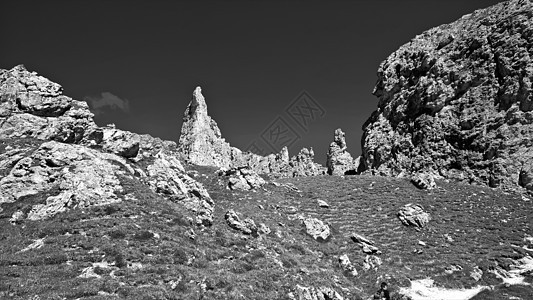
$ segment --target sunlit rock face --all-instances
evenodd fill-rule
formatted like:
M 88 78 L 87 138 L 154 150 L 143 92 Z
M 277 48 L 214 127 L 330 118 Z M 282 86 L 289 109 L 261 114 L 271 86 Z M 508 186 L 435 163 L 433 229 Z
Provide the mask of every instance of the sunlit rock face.
M 123 180 L 130 180 L 140 187 L 145 186 L 163 198 L 180 204 L 193 213 L 193 220 L 199 225 L 210 226 L 213 220 L 214 204 L 207 191 L 202 185 L 187 175 L 179 160 L 176 143 L 117 129 L 112 125 L 104 127 L 97 126 L 86 102 L 76 100 L 64 95 L 60 85 L 19 65 L 9 70 L 0 69 L 0 213 L 6 208 L 13 211 L 12 221 L 16 223 L 24 219 L 36 220 L 45 219 L 74 208 L 83 208 L 130 200 L 133 196 L 125 193 Z M 33 198 L 35 203 L 22 205 L 25 210 L 15 210 L 20 203 L 32 202 Z
M 183 155 L 187 162 L 198 165 L 223 167 L 228 168 L 231 163 L 232 151 L 230 146 L 221 135 L 220 129 L 218 128 L 217 124 L 208 114 L 205 99 L 201 92 L 201 88 L 198 87 L 194 90 L 192 99 L 185 112 L 179 142 L 179 150 Z
M 362 144 L 362 163 L 365 170 L 375 174 L 396 176 L 401 174 L 424 172 L 444 177 L 497 186 L 529 185 L 519 178 L 522 170 L 522 179 L 531 170 L 533 162 L 533 98 L 532 93 L 533 65 L 531 59 L 531 49 L 533 45 L 533 4 L 529 1 L 513 0 L 474 12 L 454 22 L 428 30 L 401 47 L 381 63 L 378 72 L 378 81 L 373 94 L 378 97 L 378 108 L 365 123 Z
M 325 167 L 313 162 L 314 156 L 313 150 L 304 148 L 296 155 L 289 159 L 288 149 L 284 147 L 279 154 L 273 154 L 262 156 L 248 152 L 244 152 L 237 148 L 231 147 L 229 143 L 225 141 L 217 124 L 208 114 L 206 102 L 199 86 L 194 90 L 192 99 L 185 112 L 178 146 L 178 150 L 187 163 L 204 166 L 212 166 L 222 168 L 235 168 L 248 167 L 259 174 L 269 174 L 279 177 L 313 176 L 325 174 Z

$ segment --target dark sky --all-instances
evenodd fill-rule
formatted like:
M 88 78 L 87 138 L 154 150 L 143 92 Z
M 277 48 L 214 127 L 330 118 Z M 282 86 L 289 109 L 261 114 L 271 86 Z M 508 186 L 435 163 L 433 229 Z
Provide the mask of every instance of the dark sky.
M 196 86 L 200 85 L 206 98 L 210 114 L 217 122 L 225 138 L 234 146 L 245 149 L 253 143 L 268 152 L 272 152 L 267 143 L 276 149 L 281 142 L 291 143 L 290 154 L 294 155 L 303 147 L 313 146 L 318 162 L 325 164 L 325 155 L 335 129 L 340 127 L 345 131 L 349 150 L 354 156 L 359 155 L 362 125 L 376 107 L 377 101 L 371 93 L 375 83 L 379 63 L 400 46 L 426 29 L 456 20 L 463 15 L 499 2 L 495 0 L 442 1 L 420 0 L 316 1 L 62 1 L 3 1 L 0 5 L 0 68 L 9 68 L 20 64 L 62 85 L 67 95 L 79 100 L 88 100 L 98 114 L 96 120 L 99 125 L 115 123 L 118 128 L 178 141 L 183 113 Z M 285 140 L 271 134 L 273 129 L 284 132 Z M 306 117 L 294 115 L 298 108 Z M 305 100 L 314 110 L 305 109 Z

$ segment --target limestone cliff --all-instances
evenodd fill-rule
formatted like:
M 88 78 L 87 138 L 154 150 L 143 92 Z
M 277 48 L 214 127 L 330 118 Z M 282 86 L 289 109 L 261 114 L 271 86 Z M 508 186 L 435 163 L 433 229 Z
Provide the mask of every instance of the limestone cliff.
M 445 177 L 497 186 L 530 186 L 533 161 L 533 101 L 532 89 L 533 71 L 533 4 L 527 0 L 511 0 L 464 16 L 457 21 L 428 30 L 401 47 L 381 63 L 378 72 L 378 82 L 373 93 L 379 100 L 377 109 L 363 126 L 364 132 L 362 140 L 363 166 L 368 172 L 385 175 L 425 172 Z

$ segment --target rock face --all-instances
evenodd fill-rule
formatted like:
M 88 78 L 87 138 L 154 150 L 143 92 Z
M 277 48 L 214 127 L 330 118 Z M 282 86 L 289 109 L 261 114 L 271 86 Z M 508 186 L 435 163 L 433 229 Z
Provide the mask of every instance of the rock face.
M 104 153 L 78 145 L 65 144 L 53 141 L 44 143 L 31 154 L 22 158 L 17 162 L 6 176 L 0 179 L 0 203 L 13 203 L 24 197 L 43 194 L 44 201 L 34 205 L 23 214 L 29 219 L 34 220 L 47 218 L 71 208 L 107 204 L 120 201 L 118 194 L 123 191 L 118 176 L 130 173 L 131 169 L 119 167 L 127 164 L 124 159 L 118 156 Z M 21 219 L 20 212 L 17 219 Z
M 208 114 L 205 99 L 201 92 L 201 88 L 197 87 L 193 93 L 193 97 L 185 112 L 178 147 L 178 151 L 180 151 L 187 162 L 198 165 L 205 166 L 212 166 L 229 168 L 231 164 L 232 149 L 222 136 L 217 124 Z
M 334 137 L 334 141 L 330 144 L 327 155 L 327 173 L 330 175 L 335 175 L 356 174 L 358 170 L 359 164 L 359 159 L 355 160 L 353 158 L 349 152 L 347 152 L 347 147 L 345 139 L 345 133 L 339 128 L 335 130 Z
M 222 136 L 216 122 L 208 115 L 206 102 L 201 92 L 201 88 L 197 87 L 193 93 L 193 99 L 189 104 L 185 112 L 178 146 L 178 150 L 186 161 L 193 164 L 205 166 L 212 166 L 229 169 L 230 168 L 249 167 L 258 174 L 270 174 L 276 177 L 288 177 L 321 175 L 325 173 L 325 168 L 314 162 L 314 153 L 312 149 L 302 149 L 299 154 L 289 159 L 288 149 L 284 147 L 279 154 L 271 154 L 265 157 L 247 152 L 243 152 L 237 148 L 231 146 Z
M 388 57 L 379 67 L 377 84 L 373 93 L 379 100 L 377 109 L 365 124 L 362 145 L 363 168 L 370 173 L 395 176 L 404 173 L 426 172 L 448 178 L 477 182 L 493 186 L 516 186 L 519 182 L 520 170 L 531 169 L 533 162 L 533 97 L 532 90 L 533 70 L 530 50 L 533 44 L 533 5 L 531 1 L 511 0 L 467 15 L 452 23 L 431 29 L 418 36 Z
M 68 143 L 92 144 L 101 142 L 103 133 L 93 121 L 93 116 L 86 102 L 76 101 L 69 97 L 62 95 L 62 87 L 58 84 L 27 70 L 20 64 L 10 70 L 0 70 L 0 138 L 20 138 L 29 137 L 44 140 L 53 140 Z
M 11 220 L 15 223 L 25 219 L 44 219 L 72 208 L 81 208 L 112 203 L 131 199 L 135 195 L 124 195 L 123 180 L 130 180 L 139 185 L 145 185 L 165 199 L 181 204 L 194 214 L 197 224 L 208 225 L 212 224 L 214 203 L 203 186 L 187 175 L 177 157 L 176 144 L 146 135 L 141 135 L 117 129 L 113 126 L 99 127 L 95 124 L 87 104 L 63 95 L 61 86 L 19 65 L 10 70 L 0 70 L 0 146 L 0 213 L 7 208 L 9 212 L 20 205 L 25 209 L 12 211 Z
M 398 217 L 403 224 L 407 226 L 414 226 L 422 228 L 430 221 L 430 215 L 424 211 L 423 206 L 409 203 L 401 208 L 398 213 Z

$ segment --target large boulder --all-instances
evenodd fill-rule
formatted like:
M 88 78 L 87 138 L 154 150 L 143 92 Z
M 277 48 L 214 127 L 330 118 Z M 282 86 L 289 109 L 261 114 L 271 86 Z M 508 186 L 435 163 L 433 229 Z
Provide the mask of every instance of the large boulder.
M 365 170 L 375 174 L 396 176 L 400 174 L 426 172 L 448 178 L 482 183 L 492 186 L 516 186 L 519 182 L 519 173 L 522 167 L 533 160 L 533 151 L 529 151 L 533 146 L 533 100 L 532 87 L 533 73 L 531 51 L 533 44 L 533 5 L 531 1 L 511 0 L 471 13 L 452 23 L 433 28 L 417 36 L 410 42 L 402 46 L 381 63 L 378 72 L 378 82 L 373 92 L 378 98 L 378 108 L 364 125 L 362 144 L 362 163 Z
M 398 213 L 398 217 L 403 224 L 407 226 L 413 226 L 423 228 L 431 219 L 429 213 L 425 212 L 421 205 L 409 203 L 405 205 L 400 209 Z

